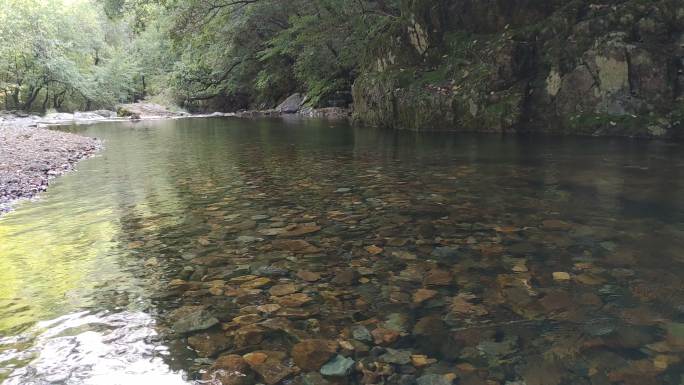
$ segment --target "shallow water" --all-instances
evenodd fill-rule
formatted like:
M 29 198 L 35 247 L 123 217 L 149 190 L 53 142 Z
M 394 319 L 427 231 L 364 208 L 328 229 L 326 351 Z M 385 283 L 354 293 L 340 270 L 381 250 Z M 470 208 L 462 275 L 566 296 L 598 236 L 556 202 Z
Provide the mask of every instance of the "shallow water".
M 347 376 L 350 382 L 437 385 L 435 378 L 465 384 L 505 383 L 548 384 L 681 384 L 684 367 L 684 149 L 683 145 L 610 139 L 421 134 L 351 128 L 342 123 L 288 120 L 190 119 L 171 121 L 100 124 L 69 129 L 105 140 L 106 149 L 98 156 L 78 164 L 78 171 L 57 179 L 39 200 L 20 203 L 15 211 L 0 218 L 0 381 L 4 384 L 182 384 L 210 378 L 209 367 L 218 353 L 264 351 L 285 380 L 311 384 L 292 371 L 291 346 L 307 337 L 339 341 L 338 353 L 355 359 L 355 370 Z M 177 323 L 184 309 L 218 319 L 222 325 L 180 334 Z M 429 364 L 387 356 L 387 347 L 427 358 Z M 271 287 L 291 283 L 298 294 L 275 295 Z M 192 340 L 207 335 L 212 342 L 207 346 Z M 260 374 L 263 368 L 255 367 L 258 381 L 273 382 Z M 359 328 L 373 332 L 370 340 Z

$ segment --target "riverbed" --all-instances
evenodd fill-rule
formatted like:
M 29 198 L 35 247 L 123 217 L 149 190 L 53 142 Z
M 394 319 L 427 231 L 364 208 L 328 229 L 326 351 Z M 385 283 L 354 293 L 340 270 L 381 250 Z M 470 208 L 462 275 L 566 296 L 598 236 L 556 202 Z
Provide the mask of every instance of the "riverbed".
M 320 385 L 344 383 L 420 385 L 479 384 L 680 384 L 684 373 L 684 175 L 684 149 L 682 144 L 605 138 L 528 137 L 460 134 L 423 134 L 350 127 L 347 123 L 318 120 L 209 118 L 181 120 L 106 123 L 61 128 L 68 132 L 104 139 L 106 149 L 78 164 L 78 170 L 55 180 L 39 200 L 22 202 L 0 219 L 0 384 L 57 384 L 289 384 Z

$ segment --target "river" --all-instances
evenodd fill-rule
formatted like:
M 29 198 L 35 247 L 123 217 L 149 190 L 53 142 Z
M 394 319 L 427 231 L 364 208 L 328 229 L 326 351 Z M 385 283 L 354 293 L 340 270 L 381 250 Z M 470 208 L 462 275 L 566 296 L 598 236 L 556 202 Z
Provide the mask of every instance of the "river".
M 266 362 L 252 365 L 258 382 L 290 382 L 321 385 L 336 377 L 299 375 L 297 365 L 312 373 L 334 356 L 324 350 L 325 361 L 314 365 L 290 351 L 297 342 L 315 338 L 333 342 L 340 363 L 349 356 L 355 364 L 341 375 L 353 383 L 440 385 L 454 380 L 460 384 L 681 384 L 684 370 L 684 145 L 622 139 L 413 133 L 350 127 L 347 123 L 292 119 L 254 120 L 210 118 L 97 124 L 62 129 L 105 140 L 104 151 L 78 164 L 77 170 L 55 180 L 37 200 L 22 202 L 0 219 L 0 382 L 4 385 L 194 384 L 217 379 L 208 372 L 217 354 L 265 352 Z M 178 323 L 189 312 L 205 317 L 190 329 Z

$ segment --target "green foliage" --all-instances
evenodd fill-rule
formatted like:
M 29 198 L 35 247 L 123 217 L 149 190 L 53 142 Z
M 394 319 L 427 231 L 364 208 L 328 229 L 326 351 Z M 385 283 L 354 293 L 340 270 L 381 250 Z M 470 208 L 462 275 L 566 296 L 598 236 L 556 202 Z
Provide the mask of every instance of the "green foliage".
M 203 99 L 213 95 L 242 93 L 250 96 L 252 104 L 258 107 L 271 107 L 294 91 L 307 93 L 311 105 L 325 105 L 327 97 L 339 92 L 349 92 L 362 61 L 364 49 L 380 28 L 398 12 L 398 1 L 318 0 L 294 0 L 286 2 L 271 0 L 207 2 L 202 0 L 195 0 L 169 7 L 174 21 L 171 31 L 181 63 L 174 72 L 179 93 L 189 100 Z
M 235 94 L 246 97 L 249 104 L 257 108 L 272 107 L 293 92 L 305 92 L 312 106 L 325 106 L 335 95 L 348 93 L 359 72 L 367 46 L 399 18 L 399 0 L 372 1 L 362 0 L 211 0 L 0 0 L 4 3 L 0 11 L 0 101 L 6 109 L 42 110 L 50 108 L 60 110 L 112 108 L 118 103 L 151 97 L 192 107 L 200 107 L 204 101 L 217 96 L 229 101 Z
M 107 18 L 101 5 L 85 0 L 78 1 L 40 0 L 4 0 L 0 13 L 0 100 L 6 109 L 44 110 L 48 108 L 63 109 L 76 109 L 102 107 L 110 107 L 119 102 L 131 99 L 136 89 L 137 62 L 127 55 L 127 46 L 131 41 L 124 36 L 129 31 L 126 20 L 113 21 Z

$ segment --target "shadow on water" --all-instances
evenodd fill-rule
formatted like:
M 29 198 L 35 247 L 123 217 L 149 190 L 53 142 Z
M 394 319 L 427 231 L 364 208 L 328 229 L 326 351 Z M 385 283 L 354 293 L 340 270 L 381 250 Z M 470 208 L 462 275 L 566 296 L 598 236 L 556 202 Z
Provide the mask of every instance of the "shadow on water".
M 683 319 L 684 287 L 677 282 L 684 271 L 684 208 L 682 178 L 684 155 L 681 145 L 612 139 L 418 133 L 347 127 L 346 123 L 309 120 L 188 119 L 184 120 L 75 126 L 68 130 L 104 139 L 106 148 L 100 155 L 79 164 L 79 171 L 57 179 L 38 201 L 22 203 L 16 211 L 0 218 L 0 379 L 5 384 L 83 384 L 188 383 L 212 362 L 189 351 L 186 340 L 170 329 L 173 310 L 191 305 L 210 309 L 229 330 L 240 327 L 230 322 L 236 315 L 253 314 L 250 305 L 273 302 L 265 289 L 250 298 L 227 294 L 244 275 L 268 276 L 270 286 L 277 281 L 303 284 L 296 274 L 303 269 L 322 272 L 323 280 L 304 284 L 313 301 L 296 314 L 283 305 L 277 318 L 290 319 L 298 333 L 335 340 L 354 322 L 386 326 L 394 313 L 406 323 L 401 347 L 438 358 L 438 364 L 464 362 L 486 368 L 509 381 L 527 374 L 517 372 L 544 354 L 555 354 L 572 343 L 596 343 L 607 352 L 620 351 L 620 360 L 642 359 L 673 322 Z M 323 229 L 298 237 L 316 246 L 314 254 L 280 247 L 268 230 L 311 226 L 314 222 Z M 646 319 L 637 324 L 643 346 L 615 347 L 614 333 L 637 334 L 630 309 L 639 309 Z M 257 346 L 233 346 L 238 352 L 261 349 L 290 351 L 286 341 L 266 335 Z M 574 283 L 565 285 L 551 278 L 556 271 L 571 271 Z M 432 297 L 424 303 L 415 303 L 414 292 L 423 286 Z M 433 319 L 437 326 L 432 333 L 418 330 Z M 351 267 L 353 284 L 337 277 Z M 191 286 L 170 287 L 170 281 L 181 278 Z M 578 351 L 574 354 L 593 360 L 598 353 Z M 583 377 L 569 364 L 559 369 Z M 429 282 L 427 277 L 443 277 L 449 282 Z M 682 371 L 675 363 L 666 376 Z M 671 350 L 672 361 L 682 354 Z

